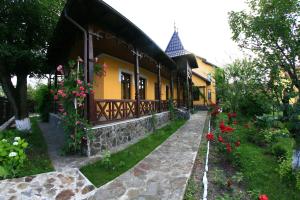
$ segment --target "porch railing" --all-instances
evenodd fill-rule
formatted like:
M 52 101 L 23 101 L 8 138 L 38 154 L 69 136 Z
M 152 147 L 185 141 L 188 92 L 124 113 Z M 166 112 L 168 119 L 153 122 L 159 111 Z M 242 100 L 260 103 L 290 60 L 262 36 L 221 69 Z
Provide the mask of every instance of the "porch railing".
M 136 105 L 136 100 L 127 100 L 105 99 L 97 99 L 95 100 L 96 108 L 96 120 L 95 124 L 100 124 L 129 119 L 137 117 L 136 109 L 137 103 Z M 159 111 L 159 101 L 157 100 L 140 100 L 139 107 L 140 112 L 139 115 L 142 116 L 149 115 L 153 113 L 158 113 Z M 169 103 L 168 100 L 162 100 L 161 103 L 161 111 L 167 111 L 169 106 L 168 107 Z

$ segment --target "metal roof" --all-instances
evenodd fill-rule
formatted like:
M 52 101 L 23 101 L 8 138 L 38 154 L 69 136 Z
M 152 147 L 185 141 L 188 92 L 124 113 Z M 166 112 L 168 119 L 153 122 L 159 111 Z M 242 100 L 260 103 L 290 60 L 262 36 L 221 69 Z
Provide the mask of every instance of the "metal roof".
M 175 30 L 167 47 L 165 51 L 168 56 L 172 58 L 184 55 L 191 54 L 191 53 L 184 49 L 184 46 L 183 46 L 178 34 L 179 33 Z
M 179 37 L 178 30 L 177 32 L 176 28 L 167 47 L 165 51 L 166 54 L 171 58 L 175 59 L 181 57 L 185 57 L 188 61 L 189 62 L 191 67 L 193 68 L 197 68 L 198 66 L 195 55 L 186 50 L 185 49 Z

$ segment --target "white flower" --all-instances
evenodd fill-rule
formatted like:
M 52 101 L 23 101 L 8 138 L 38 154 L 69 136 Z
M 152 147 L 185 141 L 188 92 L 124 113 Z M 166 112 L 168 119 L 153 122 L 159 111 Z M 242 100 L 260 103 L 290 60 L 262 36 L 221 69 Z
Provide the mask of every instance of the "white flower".
M 17 153 L 15 152 L 10 152 L 9 155 L 9 157 L 13 157 L 17 156 Z
M 18 142 L 13 142 L 13 145 L 17 146 L 18 144 Z
M 22 138 L 18 137 L 15 137 L 14 140 L 16 141 L 18 141 Z
M 7 140 L 6 139 L 2 139 L 2 142 L 7 142 Z

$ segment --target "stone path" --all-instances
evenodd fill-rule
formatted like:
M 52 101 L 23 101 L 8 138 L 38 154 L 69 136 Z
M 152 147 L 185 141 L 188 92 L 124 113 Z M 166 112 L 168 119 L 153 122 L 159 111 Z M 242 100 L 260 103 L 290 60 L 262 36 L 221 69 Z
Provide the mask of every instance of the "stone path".
M 90 196 L 94 194 L 96 188 L 82 175 L 78 169 L 69 169 L 62 172 L 52 172 L 40 174 L 34 176 L 30 176 L 21 178 L 5 180 L 0 182 L 0 200 L 50 200 L 54 199 L 58 200 L 79 199 L 85 199 Z
M 207 113 L 205 112 L 200 112 L 191 116 L 191 119 L 165 142 L 133 168 L 117 178 L 98 189 L 94 195 L 88 198 L 90 200 L 125 200 L 129 199 L 136 200 L 158 200 L 162 199 L 167 200 L 182 200 L 183 198 L 188 179 L 191 173 L 199 146 L 204 126 Z
M 63 129 L 59 127 L 55 127 L 55 125 L 48 123 L 40 123 L 39 126 L 42 131 L 43 134 L 48 147 L 48 152 L 51 159 L 53 165 L 56 170 L 62 170 L 70 168 L 80 168 L 80 167 L 99 159 L 99 156 L 90 157 L 84 156 L 73 155 L 71 156 L 62 156 L 61 154 L 61 150 L 64 144 L 65 138 L 63 131 Z

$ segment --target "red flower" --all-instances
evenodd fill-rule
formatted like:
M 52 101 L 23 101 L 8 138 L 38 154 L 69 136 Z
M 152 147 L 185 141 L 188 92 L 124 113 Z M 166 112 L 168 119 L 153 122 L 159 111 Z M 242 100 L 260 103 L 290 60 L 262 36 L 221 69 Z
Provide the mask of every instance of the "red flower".
M 54 95 L 54 100 L 58 100 L 58 95 Z
M 221 121 L 219 125 L 219 128 L 222 130 L 226 127 L 224 123 L 224 121 Z
M 241 141 L 237 141 L 236 143 L 235 141 L 235 146 L 238 147 L 239 147 L 241 143 L 239 142 Z
M 79 125 L 80 123 L 80 121 L 76 121 L 76 125 Z
M 233 123 L 235 125 L 237 125 L 238 124 L 236 120 L 234 120 Z
M 224 140 L 221 135 L 220 137 L 219 135 L 218 140 L 219 142 L 224 143 Z
M 221 128 L 221 132 L 224 133 L 228 133 L 234 131 L 234 129 L 233 128 L 229 126 L 225 126 L 222 130 Z
M 226 150 L 229 154 L 232 150 L 231 145 L 228 143 L 226 145 Z
M 263 194 L 259 196 L 259 200 L 268 200 L 268 196 L 265 194 Z
M 206 135 L 207 140 L 211 141 L 215 139 L 214 138 L 213 132 L 212 134 L 211 132 Z

